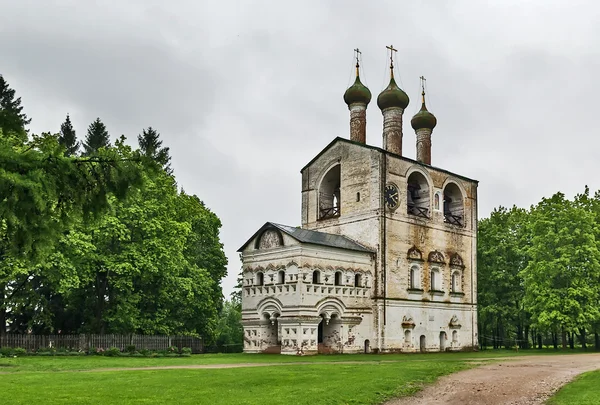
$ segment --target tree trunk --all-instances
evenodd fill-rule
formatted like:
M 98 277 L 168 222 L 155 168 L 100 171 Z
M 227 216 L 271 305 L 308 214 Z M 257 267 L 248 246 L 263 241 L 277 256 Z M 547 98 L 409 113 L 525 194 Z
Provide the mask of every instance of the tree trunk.
M 552 336 L 553 344 L 555 350 L 558 350 L 558 336 L 557 332 L 552 332 Z
M 4 336 L 6 333 L 6 329 L 7 313 L 5 305 L 5 293 L 6 285 L 7 284 L 4 283 L 0 284 L 0 338 Z
M 585 350 L 587 349 L 586 338 L 586 329 L 584 328 L 580 328 L 580 333 L 582 349 Z
M 543 340 L 542 335 L 538 333 L 537 337 L 538 343 L 538 349 L 542 349 L 543 347 Z
M 521 348 L 526 349 L 530 348 L 529 347 L 529 334 L 530 328 L 529 326 L 525 326 L 524 338 L 523 347 Z M 532 332 L 532 336 L 533 338 L 533 334 Z M 535 342 L 535 340 L 532 341 Z
M 600 349 L 600 336 L 597 330 L 596 329 L 594 333 L 595 339 L 595 350 L 599 351 Z
M 566 349 L 567 345 L 567 334 L 565 330 L 564 331 L 564 327 L 561 332 L 561 337 L 562 349 Z
M 569 341 L 569 345 L 570 349 L 574 349 L 574 332 L 569 332 L 568 335 Z

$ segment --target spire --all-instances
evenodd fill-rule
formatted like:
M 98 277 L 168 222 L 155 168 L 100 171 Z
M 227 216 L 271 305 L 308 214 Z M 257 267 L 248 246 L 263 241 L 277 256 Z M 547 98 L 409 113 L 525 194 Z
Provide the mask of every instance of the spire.
M 355 81 L 352 86 L 349 87 L 344 94 L 344 100 L 350 111 L 350 139 L 355 142 L 366 143 L 366 109 L 371 99 L 371 93 L 369 89 L 361 83 L 359 74 L 360 64 L 359 60 L 360 60 L 361 51 L 358 48 L 354 49 L 356 60 L 356 76 Z
M 415 131 L 417 140 L 416 149 L 417 147 L 417 161 L 428 164 L 431 164 L 431 134 L 437 123 L 437 119 L 432 113 L 427 110 L 425 102 L 425 85 L 426 79 L 421 75 L 422 103 L 421 109 L 415 114 L 411 120 L 411 125 Z

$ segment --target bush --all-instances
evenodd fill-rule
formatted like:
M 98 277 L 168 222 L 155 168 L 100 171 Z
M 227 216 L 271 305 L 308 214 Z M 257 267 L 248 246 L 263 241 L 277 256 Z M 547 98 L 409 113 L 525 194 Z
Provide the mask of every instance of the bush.
M 0 349 L 0 355 L 2 355 L 4 357 L 9 357 L 13 355 L 13 349 L 9 347 L 3 347 L 1 348 Z
M 142 349 L 138 352 L 143 356 L 149 356 L 153 353 L 150 350 L 146 349 Z
M 186 357 L 191 356 L 192 352 L 191 348 L 185 347 L 184 346 L 181 350 L 181 354 Z
M 127 347 L 126 345 L 125 351 L 131 354 L 135 352 L 136 352 L 136 348 L 135 345 L 128 345 Z
M 121 354 L 121 352 L 119 348 L 115 347 L 111 347 L 111 348 L 106 350 L 104 353 L 105 356 L 113 357 L 120 356 Z

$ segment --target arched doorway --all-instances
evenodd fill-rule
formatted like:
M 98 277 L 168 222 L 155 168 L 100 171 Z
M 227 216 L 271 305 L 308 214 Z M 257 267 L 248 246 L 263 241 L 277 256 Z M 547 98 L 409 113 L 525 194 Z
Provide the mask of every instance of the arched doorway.
M 441 352 L 445 351 L 446 347 L 447 333 L 442 331 L 441 333 L 440 331 L 440 350 Z
M 420 338 L 420 350 L 421 352 L 425 352 L 426 350 L 426 339 L 425 335 L 421 335 Z
M 370 353 L 370 340 L 366 339 L 368 340 L 365 340 L 364 345 L 364 353 L 366 354 Z

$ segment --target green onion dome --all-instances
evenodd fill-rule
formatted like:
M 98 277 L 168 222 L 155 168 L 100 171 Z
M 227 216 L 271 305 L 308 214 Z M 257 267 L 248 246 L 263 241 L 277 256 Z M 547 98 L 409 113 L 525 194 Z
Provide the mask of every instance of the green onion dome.
M 397 85 L 392 75 L 389 85 L 379 95 L 377 101 L 378 107 L 382 110 L 392 107 L 398 107 L 404 109 L 408 106 L 409 102 L 409 98 L 407 94 L 397 86 Z
M 424 100 L 423 100 L 421 109 L 415 114 L 411 120 L 411 125 L 414 130 L 423 129 L 425 128 L 433 130 L 437 123 L 437 119 L 432 113 L 427 110 Z
M 361 83 L 360 79 L 357 72 L 356 80 L 353 85 L 348 88 L 344 94 L 344 99 L 345 103 L 349 106 L 352 104 L 360 103 L 361 104 L 368 105 L 371 99 L 371 93 L 369 89 Z

